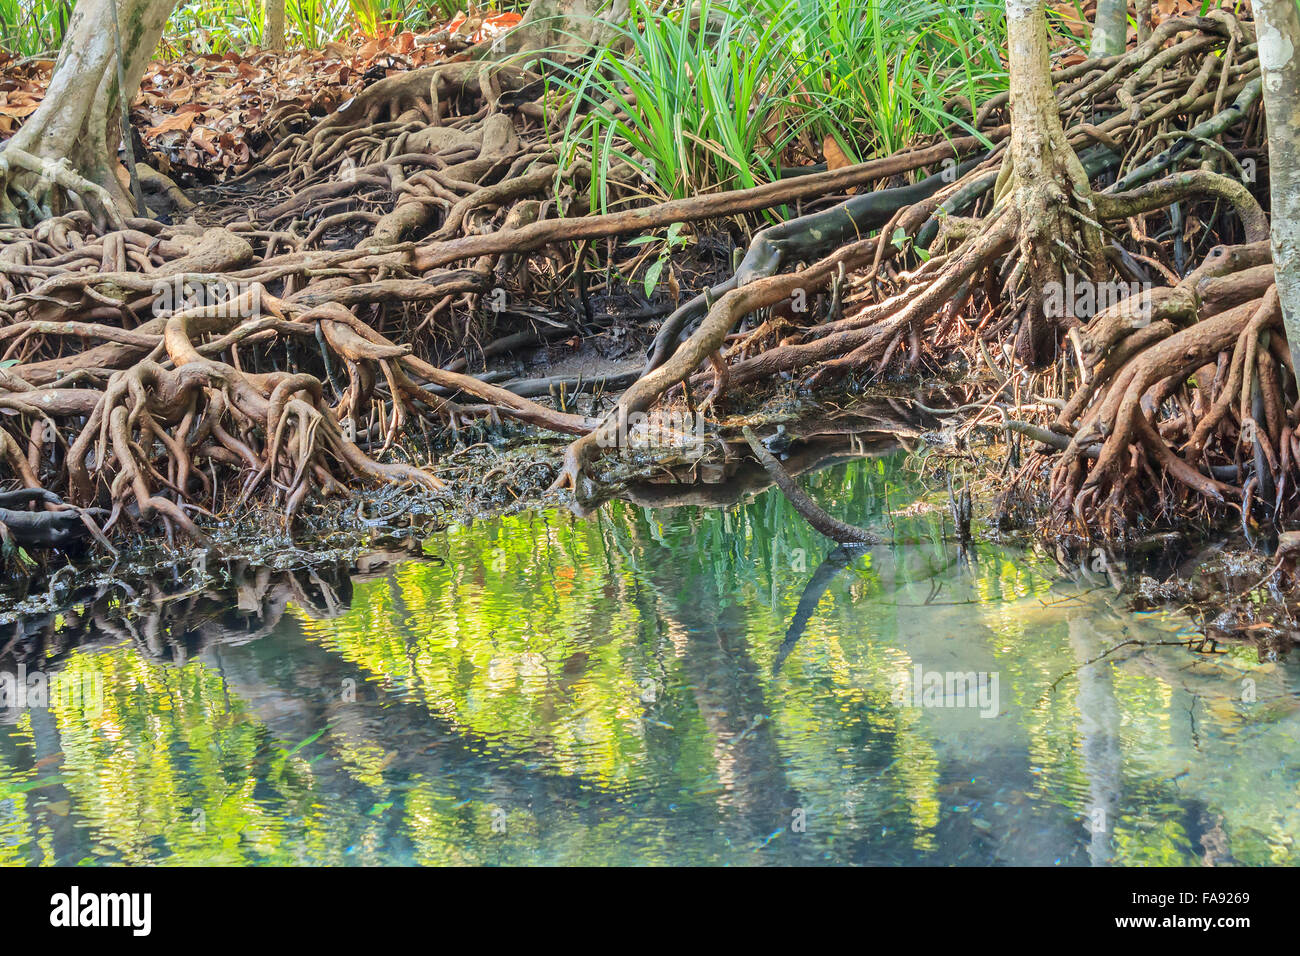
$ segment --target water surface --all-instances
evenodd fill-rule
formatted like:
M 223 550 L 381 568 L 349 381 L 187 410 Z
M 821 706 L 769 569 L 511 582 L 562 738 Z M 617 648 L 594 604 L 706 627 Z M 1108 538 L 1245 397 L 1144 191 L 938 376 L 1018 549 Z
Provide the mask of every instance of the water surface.
M 197 592 L 170 581 L 137 601 L 101 601 L 0 637 L 0 669 L 50 672 L 49 705 L 0 710 L 0 863 L 473 864 L 791 863 L 1059 865 L 1300 862 L 1300 672 L 1292 661 L 1264 661 L 1252 646 L 1188 647 L 1198 632 L 1181 612 L 1131 613 L 1106 576 L 1064 567 L 1046 551 L 983 542 L 964 554 L 942 535 L 946 492 L 927 491 L 899 455 L 843 463 L 805 480 L 832 513 L 912 543 L 836 552 L 770 491 L 723 509 L 609 504 L 588 520 L 560 511 L 531 512 L 449 529 L 420 542 L 407 560 L 370 559 L 362 568 L 276 572 L 225 565 L 226 587 Z M 933 677 L 958 683 L 926 695 Z

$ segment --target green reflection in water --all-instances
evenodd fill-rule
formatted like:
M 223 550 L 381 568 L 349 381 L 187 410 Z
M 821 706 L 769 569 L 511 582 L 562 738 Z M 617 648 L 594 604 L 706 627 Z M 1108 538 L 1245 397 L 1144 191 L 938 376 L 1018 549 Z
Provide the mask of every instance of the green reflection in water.
M 1192 633 L 1177 614 L 1130 614 L 1113 592 L 1065 573 L 1043 554 L 983 543 L 964 559 L 942 537 L 942 508 L 898 458 L 855 461 L 806 478 L 816 497 L 843 519 L 874 526 L 914 543 L 836 554 L 771 492 L 732 509 L 657 508 L 615 502 L 587 521 L 556 511 L 527 513 L 448 530 L 424 542 L 424 557 L 369 576 L 238 574 L 227 592 L 157 601 L 154 612 L 125 617 L 94 609 L 48 630 L 46 655 L 58 666 L 56 683 L 90 693 L 51 693 L 52 706 L 13 712 L 0 730 L 0 862 L 425 863 L 818 862 L 905 863 L 1298 863 L 1297 667 L 1259 659 L 1248 647 L 1211 655 L 1167 645 Z M 899 706 L 899 679 L 922 674 L 996 674 L 998 695 L 991 708 Z

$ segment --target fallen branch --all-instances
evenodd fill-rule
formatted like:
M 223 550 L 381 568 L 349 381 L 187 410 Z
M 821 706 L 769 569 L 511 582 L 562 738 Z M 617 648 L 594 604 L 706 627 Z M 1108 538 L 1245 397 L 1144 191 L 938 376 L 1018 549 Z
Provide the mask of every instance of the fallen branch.
M 840 543 L 881 544 L 882 540 L 866 530 L 838 520 L 820 508 L 797 484 L 756 436 L 750 427 L 744 426 L 742 433 L 757 458 L 774 482 L 794 508 L 818 532 Z

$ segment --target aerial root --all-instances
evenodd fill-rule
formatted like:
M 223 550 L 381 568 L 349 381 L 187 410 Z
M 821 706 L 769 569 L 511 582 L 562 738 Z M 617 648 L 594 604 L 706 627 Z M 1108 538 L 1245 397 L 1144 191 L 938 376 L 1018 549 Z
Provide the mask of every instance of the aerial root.
M 1247 119 L 1260 97 L 1255 61 L 1241 55 L 1241 25 L 1222 10 L 1210 18 L 1171 18 L 1137 51 L 1059 72 L 1056 93 L 1072 153 L 1036 203 L 1025 201 L 1003 136 L 990 154 L 964 164 L 939 188 L 919 188 L 892 207 L 888 189 L 759 233 L 734 276 L 680 307 L 662 326 L 644 373 L 595 431 L 571 444 L 554 487 L 574 487 L 582 470 L 617 440 L 619 422 L 686 387 L 711 387 L 700 409 L 711 411 L 744 386 L 788 376 L 805 390 L 818 390 L 851 373 L 885 376 L 893 368 L 916 371 L 929 359 L 937 370 L 963 351 L 974 364 L 981 356 L 1000 381 L 993 397 L 974 408 L 974 421 L 993 411 L 1007 428 L 1045 441 L 1017 471 L 1016 481 L 1050 472 L 1054 515 L 1077 530 L 1117 530 L 1144 502 L 1168 517 L 1195 501 L 1275 514 L 1299 506 L 1294 462 L 1300 460 L 1293 369 L 1283 340 L 1267 251 L 1268 217 L 1234 172 L 1234 151 L 1213 141 Z M 1061 272 L 1093 286 L 1143 281 L 1142 295 L 1095 315 L 1046 312 L 1044 256 L 1057 259 Z M 1146 216 L 1170 214 L 1171 221 L 1190 222 L 1181 212 L 1201 203 L 1200 232 L 1177 243 L 1226 238 L 1186 280 L 1144 231 Z M 1229 45 L 1233 52 L 1217 87 L 1205 85 L 1217 62 L 1187 75 L 1185 90 L 1151 90 L 1152 60 L 1173 56 L 1205 64 Z M 825 311 L 799 319 L 779 303 L 792 289 L 807 297 L 825 288 L 837 265 L 862 266 L 871 268 L 833 286 Z M 1067 397 L 1021 395 L 1037 366 L 1061 382 Z M 1156 130 L 1174 115 L 1206 117 L 1183 133 Z M 1173 165 L 1201 148 L 1202 168 L 1178 171 Z M 800 257 L 815 264 L 782 277 L 781 266 Z M 1035 408 L 1052 416 L 1046 425 L 1018 420 Z M 854 225 L 857 239 L 834 233 L 835 221 Z M 755 311 L 761 313 L 748 331 L 735 327 Z M 1168 285 L 1151 287 L 1150 269 Z
M 1219 310 L 1187 295 L 1233 273 L 1215 269 L 1221 262 L 1250 263 L 1267 254 L 1266 242 L 1232 250 L 1215 250 L 1200 269 L 1151 307 L 1161 317 L 1158 325 L 1145 325 L 1120 338 L 1113 334 L 1114 313 L 1098 315 L 1082 332 L 1111 342 L 1104 351 L 1091 350 L 1093 377 L 1087 386 L 1088 402 L 1071 401 L 1052 424 L 1057 433 L 1069 438 L 1050 471 L 1053 512 L 1061 524 L 1083 530 L 1093 526 L 1117 535 L 1130 525 L 1140 506 L 1171 517 L 1193 497 L 1246 510 L 1251 507 L 1251 488 L 1268 490 L 1259 503 L 1268 518 L 1294 509 L 1295 373 L 1281 335 L 1281 311 L 1276 287 L 1271 283 L 1247 301 Z M 1168 317 L 1189 318 L 1193 323 L 1181 329 L 1167 322 Z M 1166 475 L 1174 484 L 1148 481 L 1151 475 Z
M 535 73 L 469 59 L 376 82 L 342 111 L 273 148 L 259 192 L 276 197 L 270 210 L 249 212 L 236 185 L 218 212 L 223 229 L 122 218 L 108 232 L 87 209 L 0 234 L 0 402 L 3 465 L 22 485 L 49 489 L 81 507 L 109 507 L 109 526 L 154 522 L 198 540 L 198 520 L 267 497 L 291 520 L 312 500 L 376 482 L 410 482 L 434 492 L 441 482 L 403 458 L 413 424 L 457 429 L 503 417 L 574 437 L 553 487 L 572 487 L 602 449 L 618 446 L 627 416 L 708 387 L 697 412 L 713 414 L 761 382 L 819 390 L 856 375 L 868 380 L 983 359 L 1000 380 L 986 410 L 1057 437 L 1019 471 L 1050 463 L 1056 513 L 1075 525 L 1118 524 L 1140 498 L 1170 507 L 1188 495 L 1245 508 L 1296 506 L 1294 377 L 1258 243 L 1268 224 L 1257 202 L 1232 174 L 1241 149 L 1227 136 L 1257 108 L 1259 63 L 1236 18 L 1220 10 L 1212 16 L 1168 19 L 1128 54 L 1072 65 L 1053 74 L 1065 136 L 1079 161 L 1043 200 L 1057 214 L 1049 230 L 1017 200 L 1004 97 L 980 107 L 975 135 L 940 140 L 852 167 L 785 179 L 757 187 L 587 216 L 589 163 L 561 161 L 540 125 L 542 83 Z M 467 373 L 472 340 L 511 341 L 523 320 L 487 317 L 483 300 L 508 284 L 512 302 L 568 292 L 594 242 L 835 196 L 853 189 L 845 203 L 758 231 L 735 272 L 683 303 L 664 321 L 642 374 L 600 421 L 545 406 Z M 1144 294 L 1152 319 L 1138 327 L 1122 309 L 1043 322 L 1034 305 L 1042 234 L 1062 239 L 1062 269 L 1094 281 L 1155 273 L 1168 284 Z M 1047 423 L 1021 422 L 1023 385 L 1048 367 L 1064 393 Z M 219 280 L 231 286 L 222 310 L 169 299 L 162 290 Z M 1223 241 L 1225 261 L 1187 282 L 1177 256 Z M 1148 216 L 1182 223 L 1175 257 L 1145 230 Z M 1201 169 L 1173 168 L 1199 150 Z

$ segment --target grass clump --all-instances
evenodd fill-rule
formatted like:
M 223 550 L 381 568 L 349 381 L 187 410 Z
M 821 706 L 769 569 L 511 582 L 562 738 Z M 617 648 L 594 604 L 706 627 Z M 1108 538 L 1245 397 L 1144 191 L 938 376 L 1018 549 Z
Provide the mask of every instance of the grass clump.
M 591 207 L 597 209 L 644 194 L 664 199 L 751 186 L 779 178 L 784 167 L 817 163 L 833 142 L 849 161 L 891 153 L 923 137 L 951 131 L 966 132 L 979 105 L 1008 88 L 1008 76 L 1001 52 L 1005 39 L 1005 15 L 997 0 L 976 0 L 959 11 L 938 0 L 759 0 L 754 6 L 706 0 L 697 6 L 633 0 L 628 22 L 615 30 L 610 43 L 575 65 L 549 65 L 561 96 L 561 153 L 569 162 L 591 161 Z

